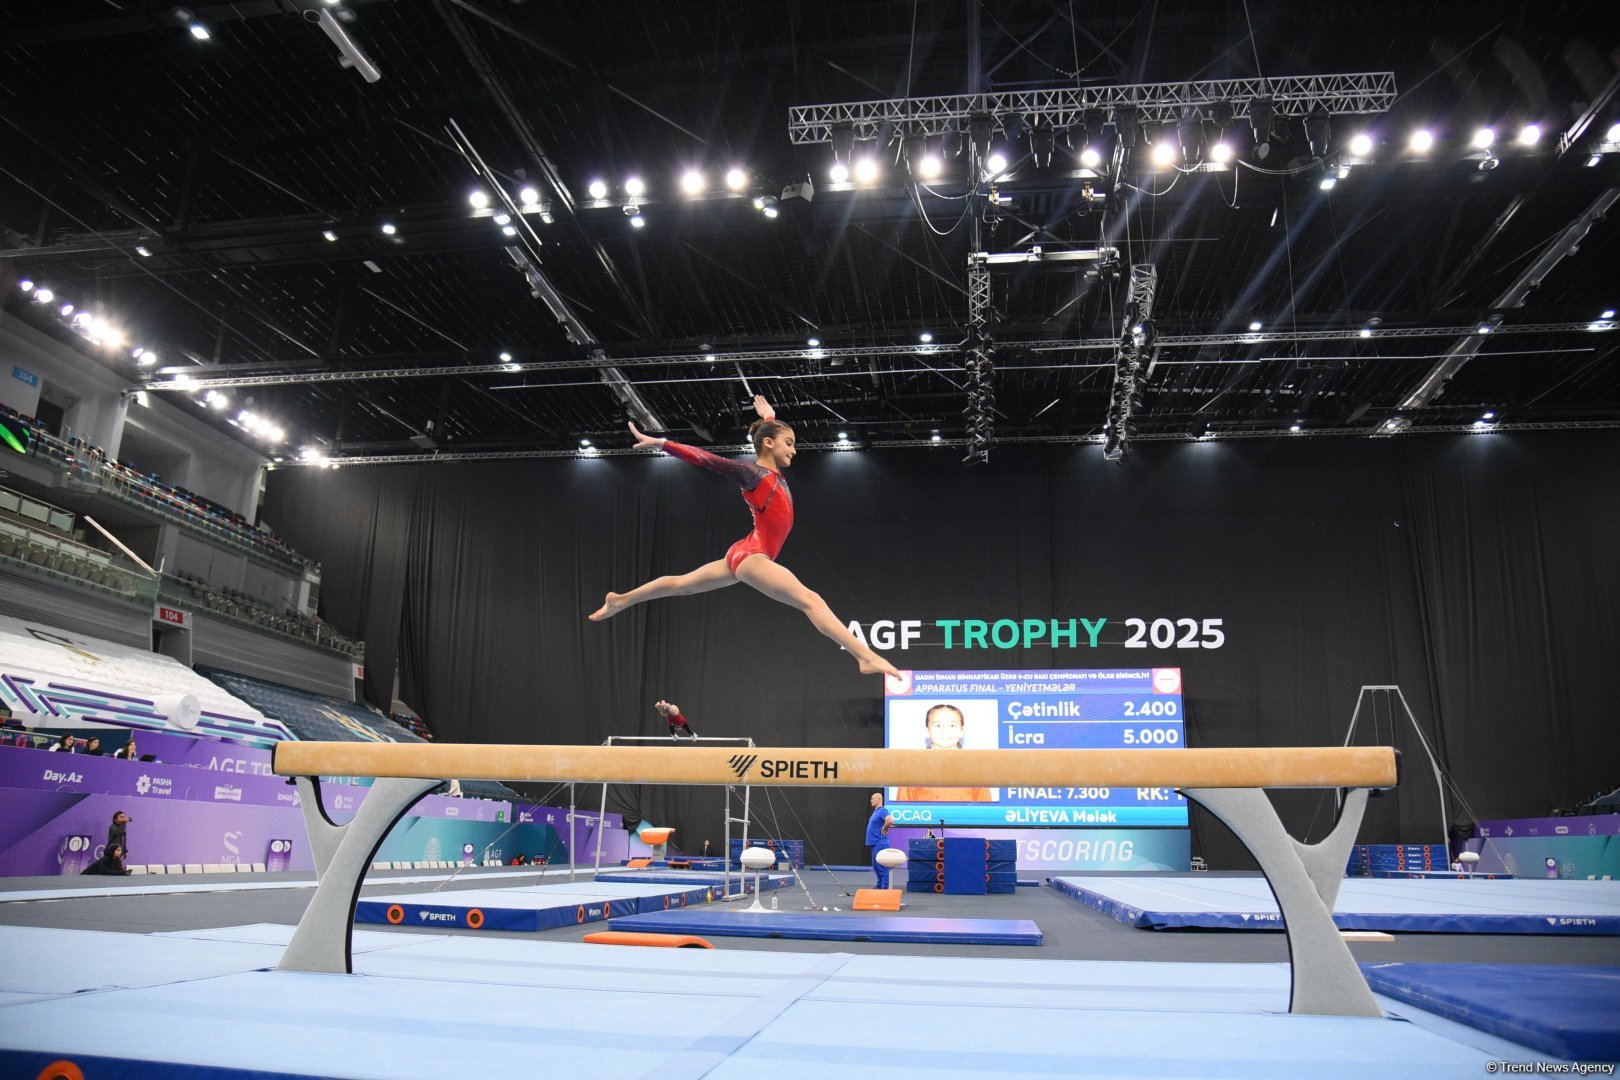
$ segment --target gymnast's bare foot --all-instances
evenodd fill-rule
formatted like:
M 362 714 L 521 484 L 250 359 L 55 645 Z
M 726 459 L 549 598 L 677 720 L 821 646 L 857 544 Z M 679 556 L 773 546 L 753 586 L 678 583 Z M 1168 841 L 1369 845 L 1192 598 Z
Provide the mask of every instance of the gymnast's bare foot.
M 606 596 L 603 606 L 588 616 L 589 621 L 603 621 L 618 613 L 623 607 L 623 595 L 609 592 Z
M 899 670 L 878 654 L 871 653 L 868 659 L 859 660 L 859 670 L 864 675 L 881 674 L 898 678 L 900 674 Z

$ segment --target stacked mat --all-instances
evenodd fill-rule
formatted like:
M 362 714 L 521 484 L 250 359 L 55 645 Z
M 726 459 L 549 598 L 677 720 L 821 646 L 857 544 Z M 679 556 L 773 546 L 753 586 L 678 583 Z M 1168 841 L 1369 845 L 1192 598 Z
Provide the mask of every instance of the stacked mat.
M 1450 871 L 1448 851 L 1444 844 L 1422 845 L 1401 845 L 1379 844 L 1375 845 L 1356 845 L 1352 850 L 1346 872 L 1348 876 L 1371 877 L 1384 877 L 1401 876 L 1414 871 Z
M 1017 884 L 1016 841 L 964 837 L 960 838 L 916 839 L 909 841 L 907 891 L 963 895 L 1008 894 L 1015 892 Z
M 781 839 L 751 838 L 748 842 L 748 847 L 764 847 L 776 853 L 779 866 L 782 861 L 788 861 L 793 869 L 803 869 L 805 865 L 804 858 L 804 841 L 793 839 Z M 730 857 L 732 869 L 741 869 L 740 856 L 744 845 L 741 839 L 733 838 L 730 843 Z

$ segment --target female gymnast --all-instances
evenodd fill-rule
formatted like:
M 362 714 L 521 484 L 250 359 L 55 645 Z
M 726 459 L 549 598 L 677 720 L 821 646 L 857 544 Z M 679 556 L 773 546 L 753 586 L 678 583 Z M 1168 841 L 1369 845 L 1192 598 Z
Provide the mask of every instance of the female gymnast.
M 724 558 L 706 564 L 686 574 L 661 576 L 624 594 L 609 592 L 602 607 L 588 617 L 601 622 L 636 604 L 668 596 L 692 595 L 727 587 L 740 580 L 773 599 L 803 611 L 817 630 L 854 655 L 863 674 L 899 674 L 892 664 L 858 640 L 829 609 L 821 596 L 803 585 L 792 572 L 774 561 L 793 526 L 792 494 L 780 471 L 789 467 L 796 452 L 794 431 L 777 418 L 763 396 L 755 395 L 754 406 L 760 418 L 750 427 L 750 437 L 757 456 L 754 462 L 719 457 L 701 449 L 646 435 L 629 423 L 636 447 L 656 447 L 675 457 L 737 480 L 755 521 L 752 531 L 729 549 Z

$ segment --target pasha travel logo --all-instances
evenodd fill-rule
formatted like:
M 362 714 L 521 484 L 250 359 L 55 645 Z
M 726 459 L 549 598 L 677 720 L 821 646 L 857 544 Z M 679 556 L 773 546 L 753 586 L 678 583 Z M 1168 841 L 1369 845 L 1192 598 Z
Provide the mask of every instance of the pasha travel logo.
M 151 776 L 143 774 L 138 779 L 136 783 L 136 792 L 140 795 L 145 795 L 150 792 L 152 783 Z

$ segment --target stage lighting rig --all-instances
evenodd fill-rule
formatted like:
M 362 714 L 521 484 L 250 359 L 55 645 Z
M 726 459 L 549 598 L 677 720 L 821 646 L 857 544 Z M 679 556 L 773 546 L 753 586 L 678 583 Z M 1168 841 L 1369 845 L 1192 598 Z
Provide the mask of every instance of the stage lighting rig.
M 1105 419 L 1104 440 L 1104 459 L 1121 464 L 1131 451 L 1130 443 L 1137 431 L 1135 417 L 1142 406 L 1146 364 L 1152 353 L 1156 332 L 1153 322 L 1153 309 L 1157 278 L 1154 264 L 1139 264 L 1132 267 L 1124 323 L 1115 356 L 1115 370 L 1110 402 Z
M 323 8 L 318 10 L 305 10 L 303 14 L 306 20 L 317 24 L 336 46 L 340 54 L 339 66 L 355 69 L 368 84 L 378 82 L 382 76 L 380 69 L 350 36 L 339 20 L 354 21 L 355 13 L 343 8 L 335 17 L 331 10 Z
M 1303 124 L 1307 142 L 1312 157 L 1321 158 L 1326 156 L 1331 135 L 1331 123 L 1326 113 L 1316 112 L 1308 116 Z

